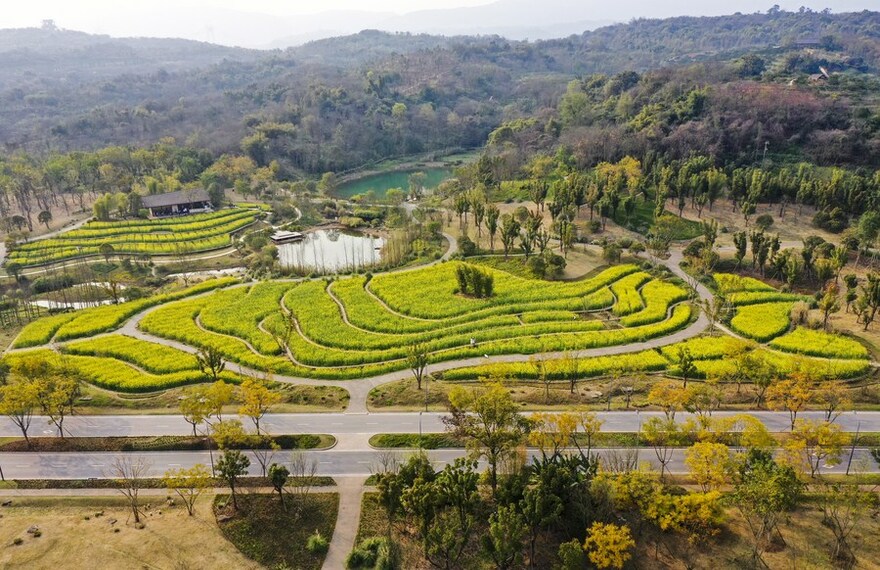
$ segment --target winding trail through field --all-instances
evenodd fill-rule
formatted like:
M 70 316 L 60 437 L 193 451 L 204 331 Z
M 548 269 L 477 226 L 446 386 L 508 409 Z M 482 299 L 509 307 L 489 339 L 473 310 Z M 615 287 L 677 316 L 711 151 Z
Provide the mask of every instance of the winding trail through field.
M 349 404 L 345 414 L 366 414 L 368 397 L 371 390 L 377 387 L 411 377 L 410 370 L 400 370 L 376 376 L 352 380 L 323 380 L 283 375 L 273 375 L 274 380 L 297 385 L 324 386 L 344 387 L 350 394 Z M 710 322 L 699 309 L 697 318 L 686 327 L 668 335 L 640 342 L 581 350 L 573 354 L 579 358 L 625 354 L 658 348 L 684 341 L 702 334 L 707 328 Z M 190 353 L 196 353 L 198 349 L 183 343 L 155 336 L 141 330 L 138 325 L 145 316 L 158 309 L 162 305 L 149 308 L 133 316 L 119 329 L 112 334 L 121 334 L 178 349 Z M 425 371 L 430 374 L 467 366 L 472 366 L 490 363 L 515 362 L 527 362 L 534 355 L 518 354 L 508 354 L 461 359 L 430 364 Z M 712 299 L 713 295 L 705 286 L 695 281 L 679 267 L 682 257 L 680 251 L 674 251 L 669 259 L 659 261 L 675 275 L 692 285 L 700 299 Z M 259 376 L 262 372 L 228 361 L 227 369 L 244 375 Z M 443 257 L 435 263 L 448 259 L 457 251 L 455 239 L 447 234 L 443 234 L 451 245 Z M 561 358 L 567 355 L 563 352 L 543 353 L 546 358 Z M 410 271 L 419 268 L 407 268 L 399 271 Z
M 284 375 L 273 375 L 273 379 L 294 385 L 343 387 L 349 392 L 350 398 L 345 414 L 366 414 L 369 394 L 374 388 L 411 377 L 411 372 L 405 369 L 374 376 L 351 380 L 326 380 Z M 709 326 L 709 321 L 700 307 L 695 307 L 696 319 L 685 327 L 671 334 L 639 342 L 574 351 L 574 356 L 581 358 L 627 354 L 660 348 L 687 340 L 703 334 Z M 156 336 L 141 330 L 138 324 L 150 313 L 163 307 L 159 305 L 146 309 L 128 319 L 121 328 L 106 334 L 120 334 L 170 347 L 192 354 L 198 353 L 198 348 L 184 343 Z M 473 357 L 429 364 L 426 370 L 428 374 L 441 372 L 457 368 L 492 363 L 528 362 L 535 355 L 521 354 L 507 354 L 478 357 Z M 681 249 L 673 249 L 667 259 L 656 261 L 668 269 L 672 274 L 686 282 L 695 292 L 695 297 L 701 301 L 713 302 L 714 296 L 708 288 L 686 273 L 680 266 L 683 257 Z M 230 361 L 226 364 L 228 370 L 248 376 L 263 376 L 263 372 Z M 455 239 L 451 235 L 443 234 L 450 246 L 444 255 L 433 264 L 449 259 L 457 250 Z M 744 338 L 716 322 L 715 327 L 734 338 Z M 562 358 L 568 355 L 563 352 L 541 353 L 544 358 Z M 426 266 L 396 270 L 400 272 L 422 269 Z M 249 286 L 250 282 L 232 286 L 235 287 Z M 189 297 L 196 298 L 212 292 Z M 343 310 L 342 314 L 345 321 L 347 316 Z M 249 346 L 254 353 L 259 354 L 254 348 Z M 234 337 L 246 345 L 246 341 Z

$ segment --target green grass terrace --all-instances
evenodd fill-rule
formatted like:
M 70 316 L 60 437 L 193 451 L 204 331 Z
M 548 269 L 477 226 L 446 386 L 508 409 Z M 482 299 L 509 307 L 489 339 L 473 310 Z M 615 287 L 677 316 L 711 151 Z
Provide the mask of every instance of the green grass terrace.
M 171 218 L 100 222 L 92 221 L 77 229 L 66 232 L 54 237 L 19 244 L 7 254 L 7 263 L 15 263 L 22 267 L 36 266 L 102 254 L 102 246 L 110 245 L 114 255 L 133 255 L 166 256 L 188 254 L 224 248 L 230 246 L 230 235 L 254 223 L 259 213 L 258 209 L 232 208 L 209 213 Z

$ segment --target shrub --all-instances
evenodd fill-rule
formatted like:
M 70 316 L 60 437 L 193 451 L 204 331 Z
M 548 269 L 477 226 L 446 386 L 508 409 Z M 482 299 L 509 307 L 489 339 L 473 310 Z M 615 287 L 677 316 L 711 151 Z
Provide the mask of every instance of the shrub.
M 768 229 L 773 225 L 774 221 L 773 217 L 769 214 L 762 214 L 755 219 L 755 226 L 764 231 Z
M 458 249 L 464 257 L 475 255 L 474 254 L 476 251 L 476 245 L 467 235 L 461 235 L 457 241 Z
M 845 229 L 849 224 L 848 216 L 839 208 L 835 208 L 822 210 L 816 213 L 813 218 L 813 225 L 817 227 L 833 233 L 839 233 Z
M 458 284 L 458 290 L 461 294 L 468 295 L 478 298 L 487 298 L 493 296 L 494 280 L 492 274 L 475 266 L 466 264 L 461 264 L 456 269 L 456 277 Z
M 325 554 L 329 548 L 329 541 L 325 538 L 316 530 L 314 534 L 310 535 L 307 541 L 306 548 L 308 551 L 314 554 Z

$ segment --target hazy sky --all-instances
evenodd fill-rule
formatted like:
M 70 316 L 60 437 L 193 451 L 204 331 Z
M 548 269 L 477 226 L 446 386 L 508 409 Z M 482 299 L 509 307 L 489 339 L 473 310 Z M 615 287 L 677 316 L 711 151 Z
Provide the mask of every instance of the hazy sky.
M 18 0 L 5 3 L 0 12 L 0 28 L 31 26 L 37 25 L 42 19 L 52 18 L 67 27 L 76 28 L 76 24 L 99 25 L 102 14 L 114 13 L 118 14 L 133 9 L 138 12 L 146 10 L 172 14 L 179 8 L 210 8 L 283 15 L 307 14 L 335 10 L 354 10 L 401 13 L 432 8 L 449 8 L 487 4 L 493 0 L 152 0 L 148 1 L 128 0 Z
M 414 24 L 412 19 L 385 17 L 387 13 L 403 14 L 428 9 L 469 7 L 491 4 L 492 0 L 3 0 L 0 9 L 0 28 L 36 27 L 45 19 L 53 19 L 59 28 L 116 36 L 179 37 L 247 47 L 282 47 L 321 37 L 351 33 L 367 28 L 430 33 L 499 33 L 510 36 L 511 26 L 534 28 L 521 37 L 540 37 L 538 27 L 563 24 L 573 25 L 563 35 L 583 32 L 575 24 L 588 21 L 597 24 L 628 20 L 634 17 L 665 17 L 673 15 L 714 15 L 741 12 L 764 11 L 776 3 L 792 11 L 804 4 L 818 10 L 828 7 L 835 12 L 879 8 L 880 0 L 700 0 L 616 0 L 505 0 L 505 7 L 492 15 L 459 20 L 459 15 L 446 16 L 445 22 L 434 14 L 417 16 Z M 290 41 L 273 45 L 280 37 Z

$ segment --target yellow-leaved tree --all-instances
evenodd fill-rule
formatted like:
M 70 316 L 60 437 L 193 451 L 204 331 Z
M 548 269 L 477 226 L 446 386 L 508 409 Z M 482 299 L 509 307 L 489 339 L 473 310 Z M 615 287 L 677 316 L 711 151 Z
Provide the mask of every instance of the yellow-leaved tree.
M 602 569 L 610 568 L 621 569 L 632 556 L 631 550 L 636 546 L 628 526 L 609 523 L 594 522 L 588 530 L 587 538 L 584 544 L 584 548 L 590 560 L 597 568 Z

